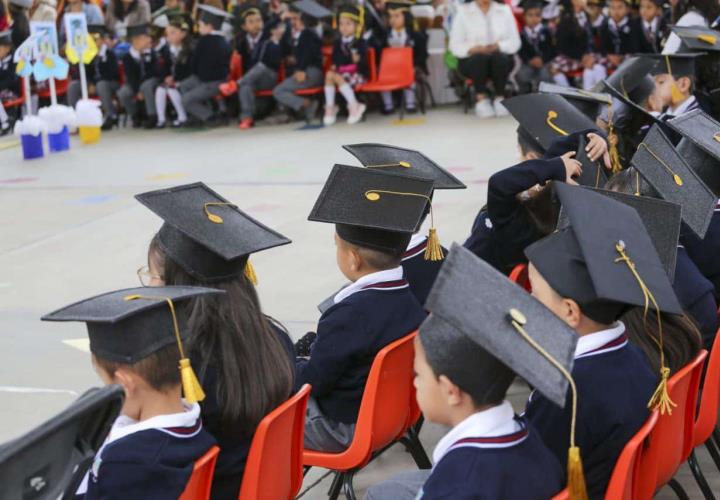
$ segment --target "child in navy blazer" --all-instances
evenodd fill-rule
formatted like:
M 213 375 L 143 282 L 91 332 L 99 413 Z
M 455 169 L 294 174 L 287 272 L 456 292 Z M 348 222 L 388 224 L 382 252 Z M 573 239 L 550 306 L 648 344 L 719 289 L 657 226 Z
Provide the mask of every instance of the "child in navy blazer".
M 524 18 L 525 24 L 520 34 L 521 44 L 519 55 L 522 61 L 522 65 L 517 75 L 518 83 L 521 87 L 521 92 L 527 92 L 536 91 L 540 81 L 550 82 L 554 81 L 548 66 L 555 56 L 555 51 L 551 32 L 542 22 L 542 2 L 531 0 L 525 3 Z

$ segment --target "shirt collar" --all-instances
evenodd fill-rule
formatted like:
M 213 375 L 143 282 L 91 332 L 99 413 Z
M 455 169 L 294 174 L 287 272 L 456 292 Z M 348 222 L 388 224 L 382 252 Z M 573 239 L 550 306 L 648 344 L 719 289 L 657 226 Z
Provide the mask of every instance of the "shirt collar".
M 414 233 L 411 237 L 410 241 L 408 245 L 407 250 L 410 250 L 416 247 L 426 241 L 428 236 L 422 233 Z
M 399 266 L 393 269 L 376 272 L 363 276 L 353 283 L 343 289 L 334 296 L 334 303 L 336 304 L 366 287 L 377 283 L 402 280 L 403 278 L 403 268 Z
M 515 415 L 511 405 L 508 401 L 504 401 L 499 405 L 473 414 L 454 427 L 439 441 L 433 453 L 433 461 L 436 465 L 457 441 L 466 438 L 493 437 L 511 434 L 521 430 L 522 426 L 514 419 Z
M 643 26 L 645 30 L 649 30 L 653 32 L 657 31 L 658 18 L 656 17 L 649 23 L 643 20 Z
M 142 421 L 138 421 L 124 415 L 120 415 L 115 421 L 106 441 L 105 445 L 134 433 L 150 429 L 159 429 L 183 427 L 191 427 L 195 425 L 200 415 L 200 407 L 197 403 L 189 404 L 183 401 L 184 411 L 180 413 L 160 415 Z
M 622 28 L 628 23 L 628 19 L 626 15 L 619 23 L 615 22 L 611 17 L 608 21 L 611 26 L 616 30 L 620 30 Z
M 141 58 L 141 53 L 134 48 L 135 47 L 130 47 L 129 52 L 132 57 L 137 60 L 140 60 Z
M 695 103 L 696 99 L 694 95 L 690 95 L 685 101 L 679 104 L 677 108 L 669 108 L 667 114 L 674 115 L 672 116 L 677 116 L 681 115 L 687 111 L 689 107 Z
M 583 355 L 600 348 L 612 341 L 617 339 L 625 333 L 625 325 L 619 320 L 612 328 L 600 331 L 579 337 L 576 347 L 575 354 L 575 359 Z
M 257 44 L 260 40 L 262 36 L 262 31 L 261 31 L 254 37 L 253 38 L 250 34 L 246 34 L 246 37 L 249 42 L 253 44 Z
M 344 44 L 348 44 L 352 43 L 355 39 L 355 37 L 354 36 L 350 36 L 348 37 L 341 37 L 341 42 Z

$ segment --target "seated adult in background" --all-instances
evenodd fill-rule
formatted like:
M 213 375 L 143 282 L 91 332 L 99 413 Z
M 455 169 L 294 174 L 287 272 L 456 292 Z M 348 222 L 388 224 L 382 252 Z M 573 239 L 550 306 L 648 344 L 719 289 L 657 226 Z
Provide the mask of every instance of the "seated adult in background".
M 509 114 L 502 104 L 508 78 L 513 66 L 513 55 L 521 48 L 521 42 L 514 16 L 508 5 L 490 0 L 474 0 L 459 7 L 450 31 L 449 49 L 459 60 L 459 69 L 462 74 L 472 80 L 476 95 L 475 113 L 480 117 L 505 116 Z M 488 86 L 488 80 L 492 82 L 492 94 Z

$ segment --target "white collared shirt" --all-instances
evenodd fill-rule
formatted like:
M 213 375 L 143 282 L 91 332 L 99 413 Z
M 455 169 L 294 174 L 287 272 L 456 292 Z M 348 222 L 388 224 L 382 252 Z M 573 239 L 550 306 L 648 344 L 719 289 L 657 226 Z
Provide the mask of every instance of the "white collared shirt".
M 450 430 L 438 443 L 433 453 L 433 461 L 436 465 L 459 440 L 467 438 L 490 437 L 509 435 L 522 430 L 522 426 L 514 418 L 514 411 L 509 401 L 504 401 L 499 405 L 471 415 Z
M 407 33 L 405 29 L 401 30 L 402 31 L 391 30 L 388 39 L 388 45 L 391 47 L 405 47 L 407 43 Z
M 611 17 L 608 21 L 608 25 L 612 31 L 616 32 L 614 33 L 619 33 L 622 28 L 628 23 L 628 17 L 624 17 L 619 23 L 616 23 Z
M 686 100 L 681 103 L 675 108 L 669 107 L 665 114 L 672 116 L 679 116 L 687 112 L 688 108 L 695 104 L 696 100 L 695 95 L 690 95 Z
M 625 333 L 625 326 L 621 321 L 617 321 L 613 327 L 609 329 L 600 331 L 579 337 L 576 347 L 574 358 L 576 359 L 607 344 L 620 337 Z
M 647 23 L 644 19 L 642 22 L 644 31 L 647 33 L 647 32 L 651 32 L 651 33 L 656 35 L 657 34 L 658 24 L 659 22 L 658 17 L 656 17 L 649 23 Z
M 353 283 L 344 288 L 336 294 L 333 300 L 334 300 L 335 305 L 355 293 L 359 292 L 366 287 L 378 283 L 402 280 L 403 278 L 403 268 L 400 266 L 389 270 L 380 271 L 363 276 Z
M 482 11 L 474 0 L 460 6 L 455 17 L 452 22 L 449 41 L 449 49 L 457 58 L 464 58 L 469 57 L 469 50 L 478 45 L 490 45 L 497 42 L 500 52 L 507 54 L 515 54 L 520 48 L 521 42 L 515 19 L 509 5 L 491 1 L 487 14 Z
M 259 33 L 254 37 L 253 38 L 250 34 L 246 34 L 246 38 L 252 51 L 259 42 L 263 35 L 262 31 Z

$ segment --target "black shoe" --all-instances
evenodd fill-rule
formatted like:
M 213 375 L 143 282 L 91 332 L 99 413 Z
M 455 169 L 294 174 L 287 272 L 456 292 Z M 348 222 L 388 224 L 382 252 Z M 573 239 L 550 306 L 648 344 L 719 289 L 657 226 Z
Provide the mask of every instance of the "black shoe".
M 107 117 L 106 117 L 101 127 L 101 130 L 106 131 L 110 130 L 113 128 L 117 128 L 118 126 L 118 117 L 116 116 L 109 116 Z
M 0 128 L 0 137 L 4 136 L 10 133 L 11 133 L 12 129 L 9 123 L 5 123 L 7 124 L 3 124 L 2 128 Z
M 311 350 L 313 344 L 317 336 L 316 332 L 308 332 L 294 344 L 296 356 L 301 357 L 309 357 Z
M 205 127 L 205 123 L 201 120 L 194 118 L 189 118 L 181 125 L 183 128 L 190 129 L 197 129 Z
M 405 109 L 406 114 L 415 114 L 418 112 L 417 107 L 409 107 Z
M 157 122 L 155 126 L 155 129 L 162 129 L 166 128 L 167 124 L 166 122 Z
M 215 128 L 220 127 L 227 126 L 228 124 L 227 118 L 223 116 L 214 116 L 205 121 L 205 125 L 211 128 Z
M 137 129 L 142 128 L 143 126 L 143 122 L 140 115 L 135 115 L 132 119 L 132 128 Z
M 310 100 L 308 105 L 304 107 L 304 115 L 305 121 L 309 124 L 315 119 L 319 105 L 318 101 L 314 100 Z
M 391 115 L 395 113 L 395 109 L 393 108 L 384 108 L 384 106 L 381 110 L 381 114 L 384 115 Z
M 183 128 L 187 122 L 188 121 L 184 121 L 174 120 L 171 125 L 172 128 Z
M 145 120 L 143 128 L 147 130 L 156 128 L 157 122 L 157 116 L 155 115 L 148 115 Z

